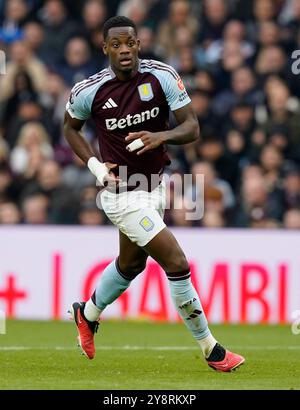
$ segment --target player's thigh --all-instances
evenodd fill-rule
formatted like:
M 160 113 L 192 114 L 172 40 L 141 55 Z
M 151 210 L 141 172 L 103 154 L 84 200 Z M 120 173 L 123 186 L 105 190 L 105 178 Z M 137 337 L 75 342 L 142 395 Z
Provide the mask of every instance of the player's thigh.
M 147 252 L 140 247 L 135 243 L 130 240 L 123 232 L 119 231 L 119 245 L 120 249 L 119 260 L 119 266 L 121 271 L 129 277 L 129 276 L 133 278 L 143 271 L 145 268 L 148 255 Z
M 113 224 L 115 224 L 118 228 L 132 243 L 141 248 L 151 241 L 159 232 L 165 228 L 165 224 L 159 213 L 155 208 L 149 207 L 147 202 L 142 203 L 137 200 L 136 202 L 114 212 L 108 206 L 105 210 L 106 214 Z
M 164 200 L 158 188 L 151 193 L 141 191 L 135 192 L 130 192 L 118 195 L 106 192 L 102 193 L 101 198 L 102 207 L 104 211 L 113 224 L 117 226 L 120 231 L 124 234 L 125 248 L 130 246 L 127 238 L 135 245 L 142 248 L 147 244 L 166 227 L 161 215 L 161 210 L 163 211 Z M 134 245 L 132 249 L 137 249 Z
M 148 254 L 161 265 L 162 268 L 167 272 L 180 272 L 188 270 L 189 266 L 184 253 L 177 241 L 175 237 L 169 229 L 166 227 L 158 233 L 154 238 L 143 247 Z

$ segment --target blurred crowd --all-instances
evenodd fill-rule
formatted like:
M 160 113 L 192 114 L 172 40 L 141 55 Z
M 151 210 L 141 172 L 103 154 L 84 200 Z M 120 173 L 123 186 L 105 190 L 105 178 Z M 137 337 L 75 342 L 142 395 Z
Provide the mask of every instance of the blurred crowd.
M 173 226 L 279 228 L 300 229 L 300 74 L 292 73 L 293 51 L 300 48 L 300 0 L 86 0 L 70 1 L 52 0 L 0 0 L 0 47 L 7 55 L 6 75 L 0 75 L 0 224 L 69 224 L 98 225 L 110 223 L 96 205 L 97 189 L 94 178 L 84 164 L 74 155 L 63 137 L 62 125 L 65 107 L 72 85 L 106 67 L 107 61 L 101 50 L 102 38 L 101 29 L 105 20 L 114 15 L 125 15 L 134 20 L 137 25 L 142 47 L 140 57 L 157 59 L 173 65 L 180 74 L 188 90 L 201 127 L 201 140 L 185 146 L 168 146 L 173 165 L 166 171 L 171 174 L 204 174 L 205 211 L 202 220 L 190 221 L 184 216 L 191 200 L 198 200 L 197 179 L 185 190 L 182 209 L 172 209 L 166 212 L 166 222 Z M 85 137 L 96 146 L 94 124 L 88 120 L 84 130 Z M 168 184 L 170 199 L 174 201 L 174 186 Z

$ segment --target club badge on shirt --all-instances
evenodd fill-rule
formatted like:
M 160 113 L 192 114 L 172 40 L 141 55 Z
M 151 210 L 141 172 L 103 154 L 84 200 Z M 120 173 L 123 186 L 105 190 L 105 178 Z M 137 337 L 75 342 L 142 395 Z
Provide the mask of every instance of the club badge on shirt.
M 138 88 L 139 94 L 142 101 L 147 101 L 151 100 L 154 96 L 152 88 L 150 83 L 145 83 L 138 86 Z

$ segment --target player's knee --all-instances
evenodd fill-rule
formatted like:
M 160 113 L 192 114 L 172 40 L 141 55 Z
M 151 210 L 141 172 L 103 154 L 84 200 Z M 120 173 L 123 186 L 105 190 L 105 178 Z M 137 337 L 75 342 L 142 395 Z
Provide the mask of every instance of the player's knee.
M 174 273 L 179 272 L 181 272 L 189 270 L 189 265 L 187 260 L 184 254 L 180 254 L 176 255 L 172 255 L 174 256 L 171 258 L 170 259 L 164 268 L 166 272 Z
M 144 260 L 142 261 L 136 261 L 121 263 L 123 262 L 119 261 L 119 267 L 122 273 L 127 277 L 131 279 L 133 279 L 138 275 L 145 270 L 146 265 L 146 261 Z
M 134 274 L 134 277 L 141 273 L 145 270 L 146 264 L 145 262 L 138 264 L 134 264 L 128 267 L 128 271 L 130 271 L 133 276 Z

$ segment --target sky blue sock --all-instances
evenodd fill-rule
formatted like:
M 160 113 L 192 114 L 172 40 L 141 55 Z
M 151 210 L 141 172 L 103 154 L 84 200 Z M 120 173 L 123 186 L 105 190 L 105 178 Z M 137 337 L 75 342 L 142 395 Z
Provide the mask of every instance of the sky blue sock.
M 199 340 L 205 338 L 210 335 L 210 331 L 208 327 L 208 323 L 205 315 L 198 295 L 192 283 L 190 278 L 181 280 L 174 280 L 174 278 L 170 279 L 169 275 L 169 284 L 172 298 L 176 308 L 179 314 L 182 318 L 184 322 L 195 338 Z
M 106 306 L 110 304 L 120 296 L 130 285 L 131 281 L 124 278 L 118 270 L 116 265 L 117 261 L 115 260 L 108 265 L 103 272 L 98 283 L 96 287 L 95 294 L 95 299 L 96 305 L 99 309 L 104 310 Z

